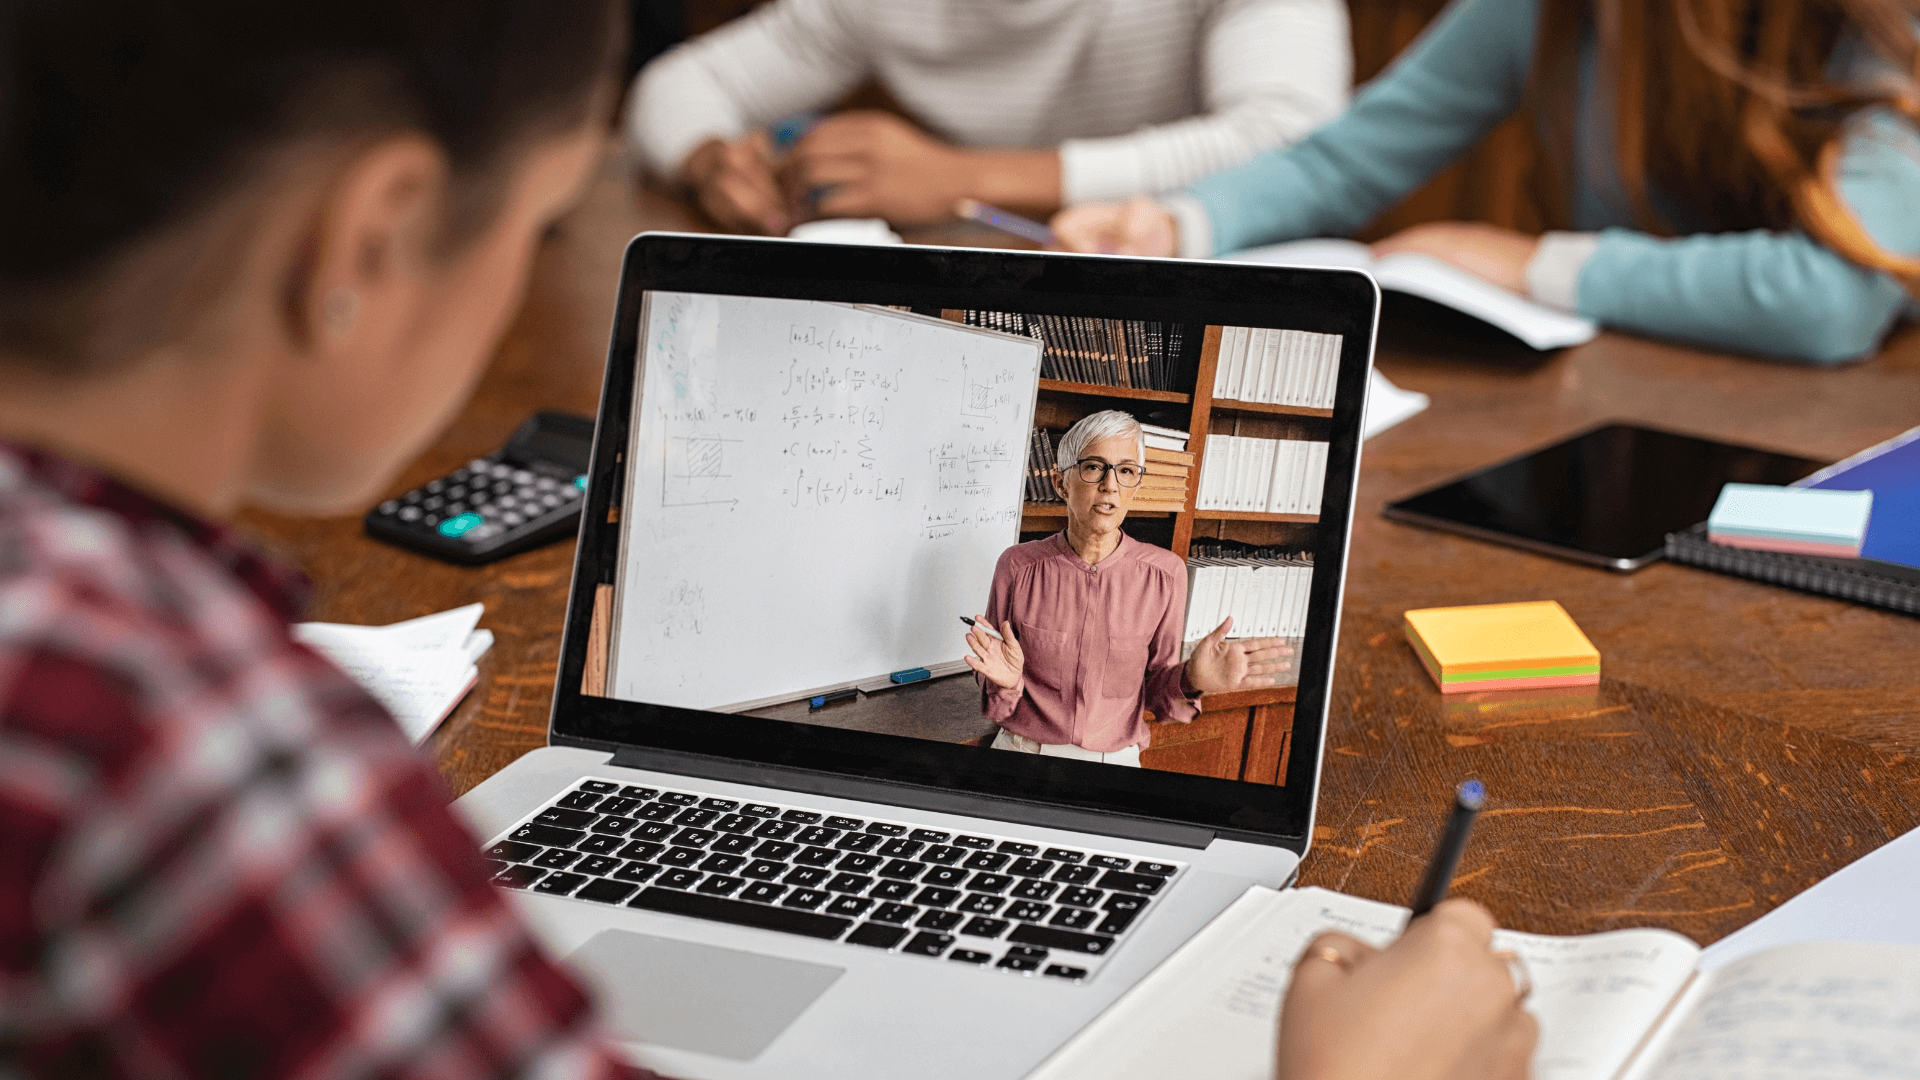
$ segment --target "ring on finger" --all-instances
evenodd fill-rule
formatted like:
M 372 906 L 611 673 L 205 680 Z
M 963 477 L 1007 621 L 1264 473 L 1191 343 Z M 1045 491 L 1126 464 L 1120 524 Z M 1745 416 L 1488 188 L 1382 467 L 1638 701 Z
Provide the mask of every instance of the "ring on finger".
M 1530 995 L 1533 985 L 1529 972 L 1524 962 L 1513 950 L 1501 950 L 1493 953 L 1494 957 L 1502 961 L 1506 966 L 1514 985 L 1517 1000 L 1524 1000 Z
M 1322 945 L 1309 952 L 1310 957 L 1332 963 L 1344 970 L 1352 970 L 1352 960 L 1336 948 L 1330 945 Z

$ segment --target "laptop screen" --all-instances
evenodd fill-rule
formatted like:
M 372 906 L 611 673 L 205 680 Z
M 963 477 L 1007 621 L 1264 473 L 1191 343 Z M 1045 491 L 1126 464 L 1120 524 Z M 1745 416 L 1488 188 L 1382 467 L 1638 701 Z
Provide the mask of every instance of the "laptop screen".
M 1374 307 L 1372 283 L 1353 274 L 926 249 L 863 249 L 705 238 L 641 237 L 629 253 L 603 402 L 553 732 L 554 741 L 677 750 L 1180 820 L 1279 840 L 1305 836 L 1317 767 Z M 1236 679 L 1247 654 L 1279 669 L 1201 696 Z

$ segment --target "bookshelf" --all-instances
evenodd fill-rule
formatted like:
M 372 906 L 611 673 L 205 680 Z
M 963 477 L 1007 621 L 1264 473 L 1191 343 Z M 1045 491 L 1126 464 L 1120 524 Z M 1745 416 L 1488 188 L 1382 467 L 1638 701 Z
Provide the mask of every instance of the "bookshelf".
M 1189 431 L 1187 451 L 1192 457 L 1178 509 L 1130 510 L 1126 530 L 1137 540 L 1166 548 L 1185 560 L 1197 538 L 1239 540 L 1255 545 L 1310 546 L 1317 515 L 1195 509 L 1208 434 L 1328 441 L 1331 409 L 1213 398 L 1224 327 L 1123 321 L 944 309 L 924 312 L 944 319 L 1038 337 L 1047 345 L 1047 373 L 1085 375 L 1098 381 L 1042 377 L 1037 386 L 1034 424 L 1058 434 L 1093 411 L 1124 409 L 1148 423 Z M 1147 714 L 1154 738 L 1141 763 L 1149 768 L 1270 784 L 1284 783 L 1291 739 L 1295 687 L 1290 685 L 1204 697 L 1200 715 L 1190 724 L 1160 724 Z M 1022 540 L 1036 539 L 1062 530 L 1068 517 L 1065 505 L 1054 502 L 1027 502 L 1021 517 Z

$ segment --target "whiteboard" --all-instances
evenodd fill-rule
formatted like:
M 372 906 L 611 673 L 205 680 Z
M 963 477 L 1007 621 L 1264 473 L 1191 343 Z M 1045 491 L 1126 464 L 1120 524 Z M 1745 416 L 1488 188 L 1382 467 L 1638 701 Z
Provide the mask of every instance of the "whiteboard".
M 693 708 L 737 711 L 919 667 L 954 663 L 967 651 L 959 616 L 983 609 L 998 556 L 1018 539 L 1028 444 L 1042 348 L 1038 341 L 883 308 L 770 298 L 651 292 L 643 303 L 608 686 L 612 697 Z

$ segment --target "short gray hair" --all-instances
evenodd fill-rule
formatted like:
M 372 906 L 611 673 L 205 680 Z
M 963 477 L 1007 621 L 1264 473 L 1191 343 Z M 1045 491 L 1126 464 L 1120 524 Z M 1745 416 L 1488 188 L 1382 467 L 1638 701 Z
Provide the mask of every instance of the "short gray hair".
M 1129 413 L 1117 410 L 1106 410 L 1088 415 L 1072 425 L 1058 444 L 1056 455 L 1056 466 L 1064 473 L 1068 472 L 1079 460 L 1088 445 L 1114 437 L 1131 436 L 1139 447 L 1136 461 L 1145 464 L 1145 450 L 1143 433 L 1139 421 Z

